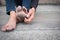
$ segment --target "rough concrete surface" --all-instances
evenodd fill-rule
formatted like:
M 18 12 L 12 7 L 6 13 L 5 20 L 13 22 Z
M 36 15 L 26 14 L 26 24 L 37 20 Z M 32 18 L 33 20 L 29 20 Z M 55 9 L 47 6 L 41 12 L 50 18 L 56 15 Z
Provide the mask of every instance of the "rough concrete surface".
M 17 28 L 13 31 L 9 32 L 3 32 L 0 30 L 0 40 L 60 40 L 60 5 L 39 5 L 37 8 L 35 15 L 35 17 L 33 21 L 34 22 L 29 23 L 31 24 L 27 24 L 21 23 L 17 24 Z M 0 6 L 0 28 L 1 30 L 2 24 L 3 26 L 6 22 L 7 24 L 7 22 L 9 18 L 8 14 L 7 16 L 6 14 L 6 10 L 5 6 Z

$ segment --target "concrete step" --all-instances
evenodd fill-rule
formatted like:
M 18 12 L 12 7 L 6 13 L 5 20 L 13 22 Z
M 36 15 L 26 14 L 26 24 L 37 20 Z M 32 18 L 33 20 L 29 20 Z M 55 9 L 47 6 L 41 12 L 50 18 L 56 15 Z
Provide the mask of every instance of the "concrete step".
M 29 31 L 18 31 L 6 32 L 0 32 L 0 40 L 60 40 L 60 30 L 31 30 Z
M 60 40 L 60 5 L 39 5 L 37 8 L 37 10 L 35 14 L 35 18 L 34 18 L 33 22 L 29 23 L 31 24 L 27 24 L 21 23 L 17 24 L 17 28 L 13 31 L 9 32 L 3 32 L 0 30 L 0 40 Z M 0 6 L 0 28 L 1 30 L 2 25 L 6 24 L 9 18 L 8 14 L 7 16 L 6 13 L 6 7 L 4 6 Z

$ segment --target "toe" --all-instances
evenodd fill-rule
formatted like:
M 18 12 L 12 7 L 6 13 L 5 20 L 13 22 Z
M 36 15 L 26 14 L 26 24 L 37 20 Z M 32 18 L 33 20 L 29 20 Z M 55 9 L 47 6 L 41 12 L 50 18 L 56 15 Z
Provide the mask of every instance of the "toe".
M 7 28 L 7 30 L 11 30 L 12 28 L 13 27 L 9 25 Z
M 6 25 L 4 26 L 3 26 L 1 30 L 4 31 L 6 31 L 7 27 L 7 25 Z
M 7 27 L 7 31 L 10 31 L 15 29 L 15 27 L 11 25 Z

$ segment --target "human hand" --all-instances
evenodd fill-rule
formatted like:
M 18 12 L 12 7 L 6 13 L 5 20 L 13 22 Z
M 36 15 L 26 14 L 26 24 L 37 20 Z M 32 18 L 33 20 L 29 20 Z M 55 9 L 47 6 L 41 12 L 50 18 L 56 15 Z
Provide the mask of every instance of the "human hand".
M 29 18 L 25 18 L 24 22 L 28 24 L 29 23 L 34 19 L 35 8 L 31 8 L 28 13 L 27 16 Z

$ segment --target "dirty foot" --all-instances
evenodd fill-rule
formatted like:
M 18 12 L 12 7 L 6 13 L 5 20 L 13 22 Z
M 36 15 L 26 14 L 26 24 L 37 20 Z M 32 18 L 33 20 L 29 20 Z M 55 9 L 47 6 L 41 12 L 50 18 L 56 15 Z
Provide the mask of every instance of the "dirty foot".
M 19 6 L 18 6 L 16 10 L 16 13 L 18 22 L 24 22 L 24 20 L 27 16 L 27 9 L 23 7 Z
M 7 24 L 3 26 L 1 30 L 4 31 L 10 31 L 15 29 L 16 27 L 16 16 L 12 16 L 12 14 Z M 15 15 L 15 14 L 14 13 L 14 15 Z

